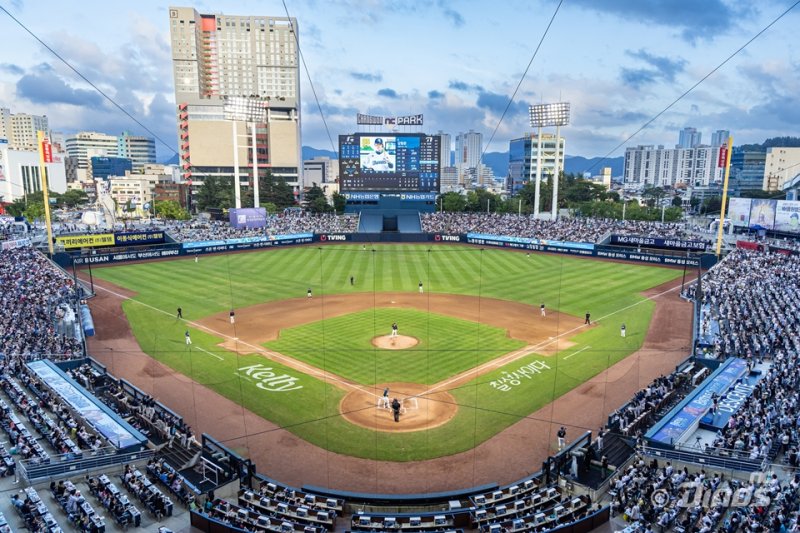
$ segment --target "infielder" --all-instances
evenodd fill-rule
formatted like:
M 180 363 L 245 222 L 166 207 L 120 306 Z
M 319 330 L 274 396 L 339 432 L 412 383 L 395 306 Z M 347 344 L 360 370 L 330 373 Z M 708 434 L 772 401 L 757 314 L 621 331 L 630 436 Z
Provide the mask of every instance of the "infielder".
M 189 330 L 186 330 L 185 333 L 185 343 L 187 346 L 192 344 L 192 343 Z
M 546 317 L 546 314 L 545 305 L 543 302 L 540 306 L 540 312 L 542 317 Z

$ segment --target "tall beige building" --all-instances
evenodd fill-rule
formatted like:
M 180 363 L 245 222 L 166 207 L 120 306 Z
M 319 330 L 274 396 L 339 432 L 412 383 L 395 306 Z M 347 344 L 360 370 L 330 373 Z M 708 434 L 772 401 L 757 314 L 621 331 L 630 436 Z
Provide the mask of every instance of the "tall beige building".
M 192 8 L 170 7 L 169 14 L 181 170 L 184 181 L 201 182 L 207 176 L 232 176 L 234 164 L 234 134 L 229 112 L 232 99 L 248 98 L 263 110 L 263 119 L 255 123 L 258 167 L 259 176 L 265 174 L 268 170 L 298 187 L 301 172 L 299 58 L 297 44 L 297 21 L 283 17 L 203 14 Z M 252 130 L 245 121 L 235 121 L 235 135 L 241 183 L 245 185 L 252 180 Z
M 43 115 L 34 115 L 22 113 L 12 114 L 8 108 L 0 108 L 0 138 L 5 138 L 12 149 L 23 150 L 33 150 L 37 149 L 37 131 L 43 131 L 49 134 L 49 124 L 47 116 Z
M 771 147 L 767 149 L 764 171 L 763 185 L 762 187 L 764 191 L 781 191 L 785 182 L 790 180 L 800 173 L 800 147 Z

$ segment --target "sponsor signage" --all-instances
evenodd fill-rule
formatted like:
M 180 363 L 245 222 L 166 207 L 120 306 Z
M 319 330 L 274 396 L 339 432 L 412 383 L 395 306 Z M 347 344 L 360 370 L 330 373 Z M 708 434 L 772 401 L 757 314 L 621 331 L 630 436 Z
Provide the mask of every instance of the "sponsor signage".
M 435 201 L 437 194 L 435 193 L 404 193 L 400 195 L 400 201 Z
M 223 240 L 205 241 L 185 242 L 181 245 L 183 249 L 198 249 L 210 247 L 217 248 L 224 250 L 228 246 L 240 246 L 235 249 L 246 249 L 258 244 L 266 244 L 285 241 L 312 242 L 314 235 L 313 233 L 304 233 L 302 234 L 294 234 L 254 237 L 236 238 Z
M 751 228 L 759 227 L 768 230 L 772 230 L 774 226 L 777 206 L 777 201 L 768 199 L 752 199 L 751 204 L 750 219 L 749 223 Z
M 10 240 L 0 241 L 0 250 L 4 251 L 28 246 L 32 245 L 30 239 L 19 239 L 17 240 Z
M 367 201 L 380 200 L 380 193 L 364 192 L 345 192 L 344 195 L 347 200 L 354 201 Z
M 142 245 L 157 244 L 165 243 L 165 235 L 163 231 L 144 231 L 140 232 L 123 232 L 114 234 L 116 246 Z
M 298 383 L 300 378 L 286 374 L 277 374 L 274 369 L 263 364 L 256 364 L 239 368 L 236 374 L 243 377 L 247 376 L 251 381 L 255 382 L 255 386 L 268 392 L 285 392 L 302 389 L 304 387 Z
M 507 236 L 501 236 L 477 233 L 468 233 L 466 238 L 481 241 L 487 241 L 512 244 L 517 245 L 529 245 L 544 246 L 552 248 L 558 248 L 590 251 L 594 250 L 595 245 L 591 243 L 586 243 L 568 242 L 519 237 Z M 521 247 L 519 246 L 511 246 L 514 247 Z
M 349 237 L 345 234 L 323 234 L 319 236 L 319 240 L 323 242 L 328 241 L 347 241 Z
M 645 247 L 673 249 L 703 251 L 706 249 L 706 243 L 700 241 L 696 241 L 677 239 L 672 239 L 654 238 L 632 235 L 612 235 L 610 244 L 645 246 Z
M 71 249 L 87 247 L 107 247 L 115 245 L 115 236 L 112 232 L 105 234 L 96 234 L 72 236 L 60 236 L 56 238 L 56 243 L 63 245 L 64 249 Z
M 734 197 L 730 199 L 728 207 L 728 216 L 735 227 L 749 227 L 751 205 L 751 199 L 747 198 L 740 198 Z
M 461 242 L 461 236 L 459 235 L 436 234 L 434 237 L 434 241 L 441 242 Z
M 357 113 L 357 125 L 364 125 L 380 126 L 387 125 L 401 125 L 405 126 L 418 125 L 423 125 L 423 114 L 410 115 L 406 116 L 387 117 L 372 115 Z
M 52 146 L 48 139 L 44 139 L 41 144 L 42 155 L 42 159 L 44 163 L 53 163 Z
M 721 146 L 719 151 L 718 160 L 717 166 L 720 168 L 724 168 L 726 166 L 727 160 L 727 150 L 728 152 L 727 146 Z
M 266 226 L 267 216 L 266 209 L 262 207 L 257 208 L 246 208 L 230 209 L 229 214 L 231 227 L 238 229 L 247 228 L 251 229 L 256 228 L 262 228 Z
M 777 207 L 775 215 L 775 221 L 774 230 L 783 232 L 794 233 L 800 233 L 800 202 L 796 201 L 785 201 L 781 200 L 777 202 Z

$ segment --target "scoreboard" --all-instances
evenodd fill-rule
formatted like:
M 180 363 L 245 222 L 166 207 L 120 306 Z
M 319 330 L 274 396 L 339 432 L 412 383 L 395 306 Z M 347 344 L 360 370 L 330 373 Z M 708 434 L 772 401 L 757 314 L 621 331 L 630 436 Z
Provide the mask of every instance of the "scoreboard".
M 356 134 L 339 136 L 340 185 L 341 191 L 393 191 L 416 192 L 438 192 L 440 187 L 440 177 L 439 158 L 441 150 L 440 137 L 417 133 Z

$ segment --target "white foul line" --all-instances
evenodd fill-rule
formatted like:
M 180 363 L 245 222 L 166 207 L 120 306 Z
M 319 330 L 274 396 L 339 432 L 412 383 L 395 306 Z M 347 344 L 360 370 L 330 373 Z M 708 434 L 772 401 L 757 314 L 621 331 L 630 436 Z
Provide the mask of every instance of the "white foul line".
M 200 347 L 195 347 L 195 348 L 212 356 L 218 359 L 219 360 L 224 360 L 224 358 L 206 350 Z
M 588 346 L 588 345 L 584 347 L 577 351 L 572 353 L 573 354 L 568 355 L 563 358 L 565 360 L 590 348 L 592 346 Z
M 263 348 L 240 340 L 236 337 L 233 337 L 186 319 L 181 318 L 182 321 L 193 326 L 198 329 L 207 331 L 213 334 L 226 339 L 231 340 L 250 348 L 255 352 L 267 355 L 271 358 L 286 361 L 296 362 L 296 360 L 285 356 L 277 352 L 270 351 Z M 336 382 L 348 387 L 359 390 L 367 394 L 371 394 L 376 398 L 380 396 L 358 385 L 333 377 L 329 373 L 317 369 L 311 365 L 306 364 L 307 369 L 301 372 L 321 377 L 322 381 L 331 381 Z M 129 300 L 143 306 L 158 312 L 173 317 L 173 313 L 168 312 L 146 303 L 118 293 L 100 285 L 96 284 L 95 286 L 124 300 Z M 208 352 L 206 352 L 222 360 L 223 358 Z

